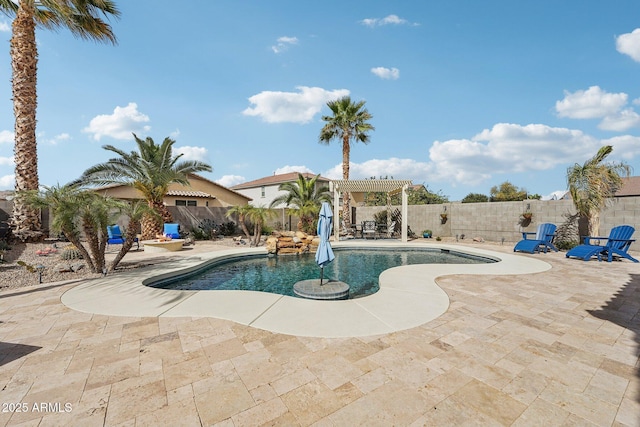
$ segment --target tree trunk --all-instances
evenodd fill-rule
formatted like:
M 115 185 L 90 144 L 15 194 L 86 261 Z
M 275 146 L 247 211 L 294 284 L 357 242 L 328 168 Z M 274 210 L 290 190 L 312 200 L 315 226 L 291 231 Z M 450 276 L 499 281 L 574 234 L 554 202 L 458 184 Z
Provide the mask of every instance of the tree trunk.
M 99 235 L 94 225 L 87 221 L 83 221 L 83 230 L 86 237 L 92 262 L 89 264 L 93 273 L 103 273 L 105 266 L 104 245 L 101 244 Z M 102 251 L 100 250 L 102 245 Z
M 33 5 L 31 1 L 20 1 L 18 10 L 12 26 L 12 37 L 10 43 L 10 48 L 12 63 L 12 78 L 13 102 L 15 121 L 15 139 L 14 150 L 15 172 L 15 188 L 17 192 L 28 190 L 38 190 L 39 184 L 37 158 L 36 121 L 37 95 L 36 91 L 37 69 L 37 51 Z M 14 201 L 12 222 L 14 236 L 23 241 L 37 241 L 42 239 L 41 225 L 39 210 L 31 208 L 25 204 L 18 196 Z
M 157 234 L 162 234 L 164 229 L 163 223 L 171 223 L 173 219 L 170 213 L 167 209 L 162 200 L 158 201 L 149 201 L 149 207 L 158 215 L 156 216 L 149 214 L 145 214 L 142 221 L 142 240 L 148 240 L 155 239 Z
M 137 221 L 130 220 L 130 221 L 125 232 L 124 239 L 125 239 L 120 250 L 112 262 L 109 267 L 109 271 L 115 270 L 119 263 L 129 251 L 133 245 L 137 234 L 137 231 L 140 227 L 141 223 Z
M 349 180 L 350 162 L 350 151 L 349 134 L 345 133 L 343 137 L 343 180 Z M 343 192 L 343 215 L 342 219 L 347 226 L 350 226 L 351 222 L 350 207 L 350 192 Z
M 592 236 L 599 236 L 600 218 L 599 213 L 595 212 L 590 216 L 589 221 L 589 235 Z
M 238 221 L 240 224 L 242 230 L 247 238 L 248 239 L 250 239 L 251 235 L 246 225 L 245 220 L 245 216 L 239 214 Z
M 92 261 L 91 257 L 89 253 L 77 236 L 78 235 L 69 230 L 63 230 L 62 231 L 67 240 L 71 243 L 78 249 L 82 256 L 88 267 L 92 272 L 96 272 L 95 266 Z

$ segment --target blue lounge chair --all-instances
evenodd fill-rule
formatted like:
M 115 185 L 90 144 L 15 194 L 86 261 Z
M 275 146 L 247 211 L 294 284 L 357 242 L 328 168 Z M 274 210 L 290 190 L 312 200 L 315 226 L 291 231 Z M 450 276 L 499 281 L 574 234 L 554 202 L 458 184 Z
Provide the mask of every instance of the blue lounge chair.
M 603 255 L 607 257 L 607 261 L 611 262 L 614 256 L 625 258 L 637 263 L 640 262 L 627 253 L 630 246 L 635 240 L 631 238 L 635 230 L 632 226 L 626 225 L 622 225 L 612 228 L 609 237 L 593 237 L 589 236 L 584 238 L 584 244 L 576 246 L 567 252 L 566 257 L 573 257 L 582 259 L 586 261 L 590 260 L 593 256 L 597 256 L 598 261 L 601 261 Z M 593 240 L 606 240 L 606 244 L 602 245 L 589 244 Z
M 180 238 L 179 229 L 179 224 L 175 223 L 165 223 L 164 226 L 164 230 L 163 234 L 168 237 L 170 237 L 173 239 L 178 239 Z
M 557 252 L 559 250 L 552 244 L 555 237 L 556 225 L 549 223 L 541 223 L 538 227 L 536 232 L 522 232 L 523 239 L 515 245 L 514 252 L 518 251 L 531 253 L 540 252 L 542 249 L 545 253 L 550 249 L 551 249 Z M 529 235 L 536 236 L 533 238 L 528 238 Z
M 107 227 L 107 233 L 108 235 L 107 246 L 111 244 L 124 244 L 125 240 L 120 229 L 119 225 L 112 225 Z M 136 244 L 139 250 L 139 241 L 137 237 L 133 239 Z

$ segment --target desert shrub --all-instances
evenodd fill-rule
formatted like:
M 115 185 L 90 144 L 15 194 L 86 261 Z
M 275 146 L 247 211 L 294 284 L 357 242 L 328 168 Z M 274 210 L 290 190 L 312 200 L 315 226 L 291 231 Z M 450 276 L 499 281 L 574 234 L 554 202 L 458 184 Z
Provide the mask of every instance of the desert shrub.
M 559 241 L 554 241 L 554 245 L 560 250 L 569 250 L 578 245 L 580 243 L 577 241 L 573 240 L 561 240 Z
M 237 230 L 237 226 L 235 222 L 231 221 L 229 221 L 220 225 L 219 232 L 222 236 L 230 236 L 235 235 Z

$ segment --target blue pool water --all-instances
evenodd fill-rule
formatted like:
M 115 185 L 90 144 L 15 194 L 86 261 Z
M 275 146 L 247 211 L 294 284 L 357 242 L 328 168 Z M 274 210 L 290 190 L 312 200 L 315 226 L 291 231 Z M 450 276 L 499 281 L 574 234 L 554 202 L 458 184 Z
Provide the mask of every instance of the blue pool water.
M 319 278 L 320 270 L 315 261 L 314 253 L 288 256 L 244 256 L 218 261 L 201 270 L 184 275 L 152 283 L 148 286 L 165 289 L 182 290 L 252 290 L 294 296 L 293 286 L 297 281 Z M 334 248 L 336 259 L 324 268 L 324 278 L 342 281 L 350 285 L 350 298 L 362 297 L 376 292 L 379 288 L 378 277 L 384 270 L 397 266 L 415 264 L 474 264 L 495 262 L 494 259 L 437 249 L 370 249 Z

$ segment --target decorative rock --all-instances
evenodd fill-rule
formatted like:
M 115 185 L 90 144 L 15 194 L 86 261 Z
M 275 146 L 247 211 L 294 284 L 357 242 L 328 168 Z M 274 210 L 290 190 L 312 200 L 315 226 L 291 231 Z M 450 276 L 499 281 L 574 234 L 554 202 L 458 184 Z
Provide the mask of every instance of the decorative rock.
M 71 271 L 76 272 L 85 267 L 85 264 L 83 263 L 75 263 L 71 265 Z

